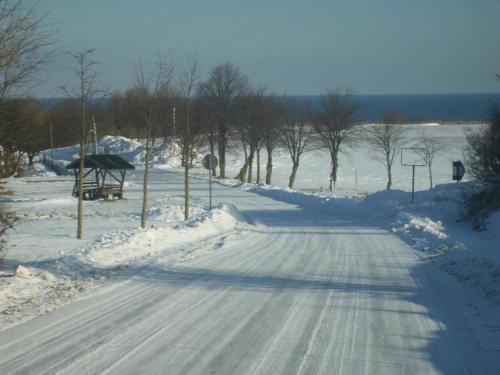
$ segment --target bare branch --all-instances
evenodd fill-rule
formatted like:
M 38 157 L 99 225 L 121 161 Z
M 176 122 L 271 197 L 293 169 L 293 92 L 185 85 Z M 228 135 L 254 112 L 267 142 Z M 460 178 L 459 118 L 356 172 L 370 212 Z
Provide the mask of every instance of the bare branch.
M 46 13 L 40 13 L 37 4 L 25 8 L 23 0 L 14 1 L 2 1 L 0 5 L 0 98 L 14 95 L 16 91 L 33 83 L 34 76 L 49 59 L 53 52 L 47 48 L 55 43 L 53 36 L 55 32 L 53 25 L 45 24 Z

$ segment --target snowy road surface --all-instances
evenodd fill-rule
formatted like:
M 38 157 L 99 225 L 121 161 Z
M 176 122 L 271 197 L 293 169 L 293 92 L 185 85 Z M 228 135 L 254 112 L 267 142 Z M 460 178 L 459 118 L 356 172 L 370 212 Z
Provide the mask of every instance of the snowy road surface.
M 332 214 L 280 202 L 252 193 L 215 185 L 215 201 L 234 204 L 249 223 L 242 232 L 226 235 L 207 245 L 213 250 L 188 262 L 171 264 L 158 261 L 128 269 L 115 282 L 64 308 L 0 332 L 0 374 L 261 374 L 494 374 L 498 348 L 485 347 L 476 334 L 463 302 L 454 296 L 453 279 L 420 261 L 415 253 L 390 232 L 346 221 Z M 152 189 L 161 186 L 175 194 L 182 194 L 182 178 L 178 175 L 158 171 Z M 194 196 L 206 195 L 206 183 L 195 179 L 192 183 Z

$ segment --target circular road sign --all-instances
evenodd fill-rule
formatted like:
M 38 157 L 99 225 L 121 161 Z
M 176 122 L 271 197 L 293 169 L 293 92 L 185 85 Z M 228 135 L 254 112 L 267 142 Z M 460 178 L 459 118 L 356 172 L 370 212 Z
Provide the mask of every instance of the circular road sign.
M 218 164 L 218 160 L 215 156 L 208 154 L 203 158 L 202 163 L 205 169 L 211 169 L 216 168 Z M 211 159 L 211 166 L 210 163 L 210 157 Z

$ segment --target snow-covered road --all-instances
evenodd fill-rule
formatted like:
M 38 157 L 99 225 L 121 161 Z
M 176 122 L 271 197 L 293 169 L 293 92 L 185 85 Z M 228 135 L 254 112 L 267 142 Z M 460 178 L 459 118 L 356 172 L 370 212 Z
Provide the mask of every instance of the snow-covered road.
M 171 263 L 159 261 L 127 269 L 115 282 L 96 290 L 84 299 L 0 333 L 0 374 L 96 374 L 359 374 L 495 374 L 500 347 L 491 347 L 483 342 L 465 304 L 455 296 L 456 283 L 430 264 L 423 263 L 413 251 L 392 233 L 336 217 L 335 213 L 318 212 L 311 208 L 284 203 L 256 194 L 214 185 L 215 201 L 234 204 L 250 224 L 241 232 L 222 236 L 207 245 L 213 250 L 188 262 Z M 157 184 L 171 193 L 182 194 L 182 177 L 176 174 L 157 171 L 152 188 Z M 193 195 L 206 195 L 206 182 L 199 180 L 192 180 Z

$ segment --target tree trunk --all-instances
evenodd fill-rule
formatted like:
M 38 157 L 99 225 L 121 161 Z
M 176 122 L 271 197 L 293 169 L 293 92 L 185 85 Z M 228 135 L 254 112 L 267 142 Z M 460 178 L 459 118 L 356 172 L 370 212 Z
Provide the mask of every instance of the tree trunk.
M 189 164 L 190 163 L 186 162 L 184 170 L 184 175 L 185 195 L 185 221 L 189 220 Z M 185 146 L 186 152 L 186 154 L 189 152 L 189 147 Z M 188 156 L 188 155 L 186 155 L 187 160 Z
M 215 147 L 213 137 L 213 133 L 211 132 L 209 132 L 209 139 L 210 153 L 211 155 L 215 155 Z M 217 167 L 213 166 L 212 171 L 212 176 L 216 176 L 216 168 Z
M 256 161 L 256 170 L 257 168 L 256 183 L 259 184 L 260 184 L 260 148 L 257 148 L 256 151 L 257 160 Z
M 226 142 L 226 129 L 222 126 L 219 131 L 219 142 L 218 146 L 219 152 L 219 164 L 220 176 L 221 178 L 225 178 L 225 164 Z
M 79 192 L 78 197 L 77 220 L 77 239 L 83 239 L 83 187 L 84 165 L 84 158 L 85 156 L 82 150 L 81 152 L 79 168 L 79 173 L 78 190 Z
M 146 140 L 145 171 L 144 169 L 143 187 L 143 201 L 141 217 L 141 228 L 146 228 L 147 217 L 148 205 L 148 186 L 149 172 L 150 146 L 149 134 Z
M 330 177 L 329 189 L 331 192 L 335 188 L 337 179 L 337 171 L 338 167 L 337 154 L 335 154 L 333 158 L 332 156 L 332 167 Z
M 429 163 L 428 167 L 429 173 L 430 187 L 432 190 L 433 186 L 432 169 L 432 164 L 430 163 Z
M 272 161 L 272 150 L 268 149 L 267 150 L 268 156 L 267 160 L 266 171 L 266 184 L 269 185 L 271 184 L 272 178 L 272 170 L 273 166 Z
M 390 190 L 392 186 L 392 165 L 390 157 L 390 152 L 386 152 L 386 165 L 388 181 L 387 183 L 386 190 Z
M 244 157 L 244 164 L 236 177 L 238 179 L 242 182 L 245 182 L 245 178 L 247 174 L 248 164 L 248 154 L 245 143 L 244 145 L 243 143 Z
M 237 176 L 236 175 L 236 179 L 240 180 L 241 182 L 245 182 L 246 174 L 247 176 L 248 164 L 248 160 L 246 157 L 245 160 L 244 164 L 240 170 Z
M 297 171 L 299 166 L 299 163 L 297 162 L 293 162 L 292 172 L 289 178 L 289 183 L 288 187 L 291 189 L 293 188 L 296 176 Z
M 185 131 L 185 162 L 184 176 L 185 192 L 185 221 L 189 220 L 189 174 L 190 152 L 190 130 L 189 113 L 186 107 L 186 114 L 187 114 L 186 118 Z
M 14 175 L 17 173 L 20 168 L 22 159 L 23 153 L 19 151 L 17 157 L 14 162 L 13 165 L 12 173 L 10 174 Z
M 386 190 L 390 190 L 392 186 L 392 175 L 391 166 L 388 165 L 387 172 L 388 178 L 387 187 L 386 185 Z
M 29 166 L 33 166 L 33 161 L 35 154 L 35 153 L 28 152 L 27 154 L 29 162 Z
M 253 170 L 252 172 L 253 166 L 253 162 L 255 150 L 251 145 L 250 150 L 250 151 L 248 159 L 248 175 L 247 182 L 250 183 L 252 182 L 252 178 Z

